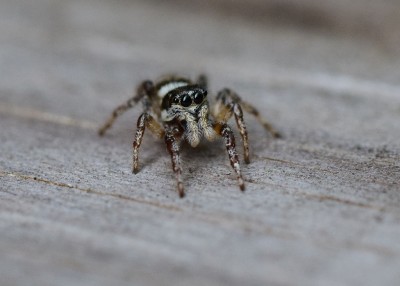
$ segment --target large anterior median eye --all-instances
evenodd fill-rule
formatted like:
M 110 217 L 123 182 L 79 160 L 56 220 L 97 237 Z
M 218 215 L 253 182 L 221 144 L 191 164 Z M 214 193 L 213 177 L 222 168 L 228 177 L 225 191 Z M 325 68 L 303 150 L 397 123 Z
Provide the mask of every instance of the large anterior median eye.
M 201 93 L 196 93 L 194 96 L 194 102 L 197 104 L 203 103 L 202 102 L 204 98 L 203 94 Z
M 182 99 L 181 100 L 181 104 L 183 107 L 187 107 L 191 105 L 192 104 L 192 100 L 190 96 L 188 95 L 184 95 Z

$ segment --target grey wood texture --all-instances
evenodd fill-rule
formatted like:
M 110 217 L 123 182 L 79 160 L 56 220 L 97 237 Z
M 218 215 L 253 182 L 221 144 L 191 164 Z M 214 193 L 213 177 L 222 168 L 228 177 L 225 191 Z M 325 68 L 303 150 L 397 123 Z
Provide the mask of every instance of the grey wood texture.
M 250 1 L 246 9 L 237 1 L 194 2 L 61 0 L 11 1 L 0 2 L 0 285 L 400 285 L 400 80 L 397 13 L 400 7 L 395 1 L 313 1 Z M 272 140 L 250 115 L 246 115 L 251 147 L 251 164 L 242 166 L 247 188 L 245 194 L 239 191 L 222 142 L 204 143 L 195 150 L 186 146 L 182 152 L 187 197 L 179 200 L 169 158 L 163 144 L 146 134 L 140 155 L 142 170 L 136 175 L 131 175 L 131 144 L 140 107 L 123 116 L 103 139 L 95 133 L 115 106 L 128 99 L 137 83 L 147 78 L 154 79 L 167 72 L 177 72 L 194 77 L 203 72 L 209 76 L 211 94 L 228 85 L 260 110 L 285 136 L 280 140 Z M 329 15 L 315 19 L 311 15 Z

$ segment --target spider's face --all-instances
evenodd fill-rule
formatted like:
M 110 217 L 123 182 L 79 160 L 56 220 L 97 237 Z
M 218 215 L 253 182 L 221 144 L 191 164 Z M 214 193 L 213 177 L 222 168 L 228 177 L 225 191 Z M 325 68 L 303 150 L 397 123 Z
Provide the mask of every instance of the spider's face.
M 170 99 L 170 103 L 171 103 L 170 107 L 182 107 L 187 110 L 190 111 L 197 108 L 198 107 L 203 104 L 205 100 L 207 95 L 207 91 L 199 87 L 188 86 L 183 88 L 179 88 L 179 90 L 173 90 L 177 92 L 173 92 Z
M 172 90 L 164 97 L 162 105 L 163 110 L 162 113 L 162 117 L 164 121 L 169 121 L 176 118 L 180 120 L 191 118 L 193 120 L 197 120 L 202 107 L 207 104 L 207 91 L 204 89 L 196 85 L 187 85 Z
M 208 114 L 208 102 L 206 98 L 207 94 L 206 90 L 197 85 L 187 85 L 178 87 L 168 92 L 163 99 L 161 117 L 164 122 L 173 122 L 182 128 L 184 137 L 192 147 L 196 147 L 199 143 L 202 136 L 203 136 L 210 140 L 215 137 L 215 133 L 209 123 Z

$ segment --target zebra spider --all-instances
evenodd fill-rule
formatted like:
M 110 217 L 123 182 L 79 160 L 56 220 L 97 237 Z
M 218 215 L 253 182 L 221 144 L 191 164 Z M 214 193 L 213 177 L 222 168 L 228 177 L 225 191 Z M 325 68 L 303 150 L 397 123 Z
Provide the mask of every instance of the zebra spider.
M 243 117 L 242 108 L 254 116 L 273 137 L 280 137 L 279 133 L 266 121 L 260 115 L 256 108 L 244 101 L 232 90 L 226 88 L 217 93 L 216 102 L 210 112 L 207 97 L 207 78 L 202 74 L 195 83 L 184 77 L 171 76 L 154 83 L 148 80 L 142 82 L 139 86 L 136 94 L 125 103 L 117 107 L 109 118 L 98 132 L 101 137 L 110 128 L 118 116 L 142 101 L 144 109 L 137 122 L 137 129 L 133 143 L 133 173 L 137 173 L 139 169 L 138 153 L 146 127 L 157 137 L 164 140 L 172 161 L 172 168 L 176 176 L 178 193 L 181 198 L 185 195 L 182 176 L 182 169 L 180 157 L 180 146 L 185 140 L 193 147 L 197 146 L 203 137 L 210 141 L 218 137 L 223 137 L 231 165 L 236 174 L 240 190 L 244 191 L 245 187 L 240 168 L 239 160 L 235 145 L 235 137 L 227 122 L 234 115 L 242 139 L 244 151 L 244 162 L 249 163 L 249 151 L 248 136 Z

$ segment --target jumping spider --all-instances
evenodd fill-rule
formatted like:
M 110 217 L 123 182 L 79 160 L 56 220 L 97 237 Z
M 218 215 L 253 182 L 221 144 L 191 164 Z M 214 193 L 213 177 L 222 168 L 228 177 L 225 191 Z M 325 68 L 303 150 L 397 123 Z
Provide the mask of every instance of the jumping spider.
M 235 137 L 227 122 L 233 114 L 242 138 L 244 150 L 244 162 L 249 163 L 249 153 L 248 136 L 243 117 L 242 108 L 251 114 L 275 137 L 280 137 L 279 133 L 266 121 L 260 115 L 256 108 L 244 101 L 232 90 L 226 88 L 217 93 L 216 102 L 210 113 L 207 97 L 207 78 L 202 74 L 195 83 L 184 77 L 171 76 L 154 83 L 149 80 L 144 81 L 139 85 L 136 95 L 115 109 L 110 117 L 98 131 L 101 137 L 110 128 L 118 116 L 142 101 L 144 109 L 137 122 L 137 129 L 133 143 L 133 171 L 136 175 L 139 170 L 138 153 L 146 127 L 160 139 L 164 139 L 167 149 L 171 157 L 173 170 L 176 176 L 178 192 L 181 198 L 185 195 L 183 184 L 181 162 L 179 153 L 181 144 L 186 140 L 193 148 L 198 145 L 203 136 L 210 141 L 218 137 L 223 137 L 232 168 L 236 173 L 240 190 L 244 191 L 245 187 L 240 168 L 238 156 L 235 146 Z

